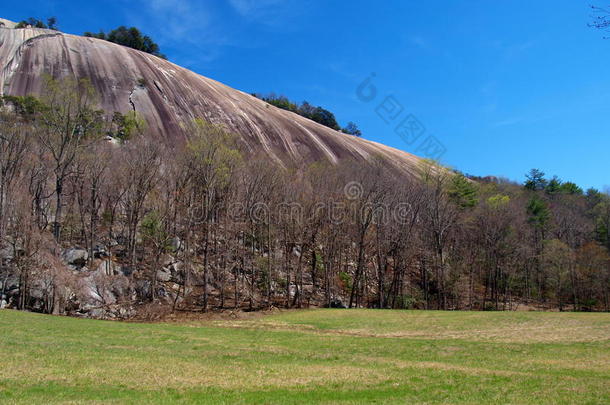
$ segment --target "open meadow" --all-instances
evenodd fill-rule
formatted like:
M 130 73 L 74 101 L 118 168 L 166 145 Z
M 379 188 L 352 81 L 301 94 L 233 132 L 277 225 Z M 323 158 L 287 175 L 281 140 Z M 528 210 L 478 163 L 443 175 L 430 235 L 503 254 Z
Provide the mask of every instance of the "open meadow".
M 293 403 L 507 403 L 515 404 L 610 403 L 610 313 L 473 312 L 402 311 L 378 310 L 317 310 L 289 311 L 240 319 L 197 320 L 181 322 L 150 324 L 101 321 L 50 316 L 6 310 L 0 312 L 0 403 L 228 403 L 288 404 Z

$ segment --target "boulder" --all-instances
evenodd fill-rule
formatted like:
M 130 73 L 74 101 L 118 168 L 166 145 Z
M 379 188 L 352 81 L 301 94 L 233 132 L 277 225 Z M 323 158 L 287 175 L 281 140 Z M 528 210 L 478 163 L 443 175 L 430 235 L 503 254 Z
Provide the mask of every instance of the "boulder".
M 168 293 L 166 289 L 162 286 L 158 286 L 156 292 L 156 296 L 160 298 L 164 298 L 168 296 Z
M 297 257 L 299 257 L 301 256 L 301 252 L 300 248 L 295 246 L 292 250 L 292 254 Z
M 345 309 L 346 307 L 342 301 L 340 300 L 342 299 L 335 298 L 330 301 L 330 303 L 329 307 L 332 308 L 338 308 Z
M 85 265 L 89 257 L 89 255 L 86 249 L 76 248 L 70 248 L 65 250 L 62 254 L 62 260 L 68 264 L 74 266 L 81 267 Z
M 164 255 L 161 260 L 161 261 L 165 267 L 171 266 L 177 260 L 171 255 Z
M 105 318 L 105 317 L 107 313 L 103 308 L 94 308 L 90 310 L 87 315 L 92 318 L 98 318 L 100 319 Z
M 0 259 L 2 259 L 6 261 L 11 261 L 14 257 L 14 253 L 12 247 L 8 246 L 6 246 L 1 249 L 0 250 Z
M 133 308 L 129 307 L 119 307 L 116 312 L 117 316 L 121 318 L 126 318 L 124 319 L 130 318 L 136 315 L 136 311 Z
M 136 293 L 138 299 L 143 300 L 145 300 L 149 298 L 151 294 L 151 285 L 150 281 L 146 280 L 137 280 L 134 284 L 135 293 Z
M 10 274 L 8 277 L 4 278 L 0 278 L 0 291 L 8 292 L 9 291 L 14 290 L 18 290 L 19 288 L 19 278 L 17 274 Z
M 108 304 L 116 302 L 117 298 L 113 292 L 111 283 L 109 277 L 102 274 L 98 274 L 94 273 L 82 279 L 82 300 L 81 304 L 97 305 L 102 304 Z
M 157 271 L 157 280 L 161 282 L 167 282 L 171 280 L 172 276 L 172 274 L 170 270 L 166 268 L 163 268 Z
M 106 246 L 104 246 L 104 245 L 99 243 L 94 246 L 93 250 L 93 254 L 94 258 L 102 258 L 107 257 L 109 256 L 109 252 Z
M 172 251 L 176 252 L 184 249 L 184 244 L 182 240 L 178 237 L 173 237 L 170 242 L 170 244 Z
M 2 262 L 9 262 L 13 260 L 15 255 L 22 256 L 25 252 L 22 247 L 20 242 L 13 244 L 9 238 L 7 238 L 6 242 L 0 250 L 0 259 L 2 259 Z

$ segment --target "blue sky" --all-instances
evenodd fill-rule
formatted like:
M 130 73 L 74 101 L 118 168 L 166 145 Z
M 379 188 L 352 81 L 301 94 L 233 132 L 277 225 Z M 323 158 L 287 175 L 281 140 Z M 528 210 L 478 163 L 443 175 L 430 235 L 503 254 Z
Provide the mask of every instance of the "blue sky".
M 606 188 L 610 183 L 607 169 L 610 158 L 610 39 L 605 40 L 602 33 L 587 27 L 591 14 L 587 1 L 561 0 L 458 0 L 430 1 L 248 0 L 145 0 L 71 1 L 32 0 L 3 2 L 1 17 L 17 20 L 31 16 L 42 18 L 57 16 L 60 30 L 71 33 L 112 29 L 119 25 L 135 25 L 154 38 L 171 61 L 246 92 L 276 92 L 298 101 L 305 100 L 333 111 L 342 125 L 351 120 L 358 124 L 366 138 L 411 152 L 418 150 L 418 142 L 407 144 L 394 130 L 397 121 L 387 122 L 376 113 L 378 105 L 389 96 L 404 109 L 400 117 L 412 113 L 446 149 L 441 161 L 468 174 L 504 176 L 520 182 L 531 167 L 587 187 Z M 367 103 L 357 97 L 356 88 L 372 73 L 377 98 Z

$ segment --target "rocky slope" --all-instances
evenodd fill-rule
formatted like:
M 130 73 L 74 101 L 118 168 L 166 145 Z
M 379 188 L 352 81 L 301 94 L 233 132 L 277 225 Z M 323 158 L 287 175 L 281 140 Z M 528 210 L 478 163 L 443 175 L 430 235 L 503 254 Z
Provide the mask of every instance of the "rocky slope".
M 13 29 L 10 20 L 0 20 L 0 67 L 0 94 L 22 95 L 39 93 L 43 84 L 42 75 L 47 72 L 55 77 L 73 76 L 90 78 L 99 95 L 102 109 L 110 112 L 117 111 L 124 113 L 134 109 L 146 120 L 150 131 L 165 137 L 180 138 L 184 136 L 181 123 L 197 117 L 222 124 L 241 137 L 250 150 L 265 152 L 280 163 L 293 162 L 304 164 L 323 159 L 335 163 L 345 159 L 369 160 L 376 156 L 382 156 L 392 165 L 410 172 L 420 159 L 413 155 L 373 142 L 339 133 L 293 113 L 276 108 L 250 95 L 151 55 L 102 40 L 66 34 L 44 29 Z

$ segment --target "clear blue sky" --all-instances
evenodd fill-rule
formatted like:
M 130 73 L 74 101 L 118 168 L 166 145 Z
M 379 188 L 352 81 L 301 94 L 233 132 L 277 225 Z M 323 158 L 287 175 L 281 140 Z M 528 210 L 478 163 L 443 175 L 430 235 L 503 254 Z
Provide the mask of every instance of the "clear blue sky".
M 60 29 L 69 33 L 108 30 L 119 25 L 135 25 L 154 38 L 171 61 L 246 92 L 276 92 L 298 101 L 305 100 L 333 111 L 342 125 L 351 119 L 359 125 L 365 138 L 415 153 L 418 144 L 407 145 L 374 110 L 385 96 L 392 95 L 404 108 L 404 114 L 413 113 L 447 149 L 442 162 L 473 175 L 498 175 L 521 181 L 528 170 L 534 167 L 586 187 L 604 188 L 609 185 L 608 164 L 610 157 L 610 39 L 604 41 L 602 33 L 587 27 L 591 13 L 587 1 L 561 0 L 445 0 L 441 1 L 239 0 L 142 0 L 74 1 L 31 0 L 3 2 L 1 16 L 15 21 L 27 17 L 58 16 Z M 367 104 L 356 97 L 356 86 L 373 72 L 378 97 Z

